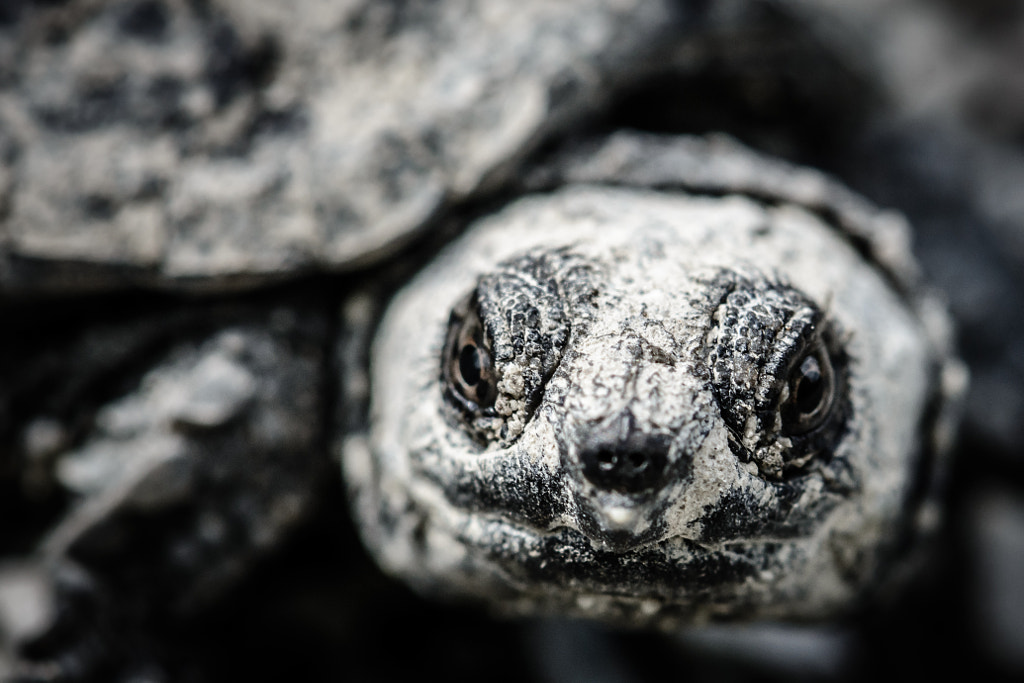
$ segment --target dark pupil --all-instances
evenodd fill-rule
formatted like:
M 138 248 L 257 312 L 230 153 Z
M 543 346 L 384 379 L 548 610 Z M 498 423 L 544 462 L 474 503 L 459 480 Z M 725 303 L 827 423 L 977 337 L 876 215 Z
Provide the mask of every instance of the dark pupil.
M 821 370 L 819 362 L 816 357 L 810 356 L 803 361 L 799 369 L 799 376 L 794 390 L 795 394 L 794 399 L 799 412 L 806 414 L 812 413 L 818 408 L 822 401 L 826 385 Z
M 481 368 L 480 355 L 476 346 L 472 344 L 467 344 L 462 347 L 459 356 L 459 370 L 463 380 L 468 386 L 472 387 L 479 383 L 481 376 Z

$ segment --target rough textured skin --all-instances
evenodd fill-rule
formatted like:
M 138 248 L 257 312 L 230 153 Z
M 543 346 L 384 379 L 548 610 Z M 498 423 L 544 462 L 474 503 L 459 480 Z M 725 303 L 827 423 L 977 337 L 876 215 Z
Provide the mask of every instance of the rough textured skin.
M 349 268 L 381 256 L 447 206 L 505 178 L 517 159 L 550 133 L 602 100 L 614 84 L 639 71 L 660 46 L 674 15 L 669 3 L 595 0 L 414 3 L 368 0 L 279 4 L 228 0 L 209 2 L 127 0 L 104 2 L 77 0 L 52 8 L 15 5 L 0 16 L 0 286 L 7 292 L 115 287 L 138 282 L 165 287 L 251 284 L 311 271 Z
M 936 401 L 956 392 L 958 366 L 948 356 L 948 338 L 917 316 L 923 301 L 894 291 L 878 264 L 865 260 L 844 235 L 799 205 L 761 203 L 742 196 L 707 197 L 595 186 L 579 186 L 520 200 L 477 225 L 400 294 L 384 318 L 372 357 L 370 436 L 348 440 L 345 465 L 366 542 L 385 568 L 426 591 L 476 596 L 513 611 L 586 615 L 625 624 L 669 626 L 724 617 L 819 618 L 847 610 L 884 575 L 909 530 L 925 522 L 916 477 L 930 463 Z M 497 379 L 493 407 L 469 412 L 455 400 L 446 364 L 451 309 L 472 290 Z M 781 406 L 811 339 L 818 339 L 835 370 L 835 396 L 826 420 L 807 433 L 793 434 Z M 517 321 L 532 319 L 540 336 L 530 339 Z M 886 232 L 884 220 L 865 231 Z
M 408 680 L 439 670 L 450 680 L 664 680 L 681 672 L 694 681 L 936 679 L 957 671 L 997 681 L 1000 665 L 1024 673 L 1024 449 L 1024 68 L 1024 6 L 1016 0 L 527 0 L 300 0 L 286 4 L 230 0 L 0 0 L 0 680 L 32 681 Z M 925 571 L 850 618 L 815 622 L 796 635 L 772 622 L 699 628 L 659 638 L 563 620 L 496 620 L 446 601 L 424 601 L 380 576 L 348 517 L 333 444 L 346 440 L 354 469 L 366 455 L 367 345 L 391 294 L 458 232 L 529 194 L 532 203 L 581 183 L 614 186 L 645 203 L 651 191 L 714 207 L 746 198 L 753 210 L 805 212 L 861 257 L 936 345 L 933 398 L 920 416 L 903 520 L 879 532 L 878 553 L 834 558 L 834 567 L 877 568 L 879 588 L 919 532 L 939 519 L 931 500 L 955 420 L 947 409 L 959 383 L 955 366 L 945 366 L 946 317 L 924 289 L 922 274 L 946 291 L 972 380 L 936 542 Z M 437 502 L 438 520 L 515 518 L 527 532 L 566 519 L 579 529 L 519 538 L 539 555 L 480 560 L 506 567 L 493 589 L 538 591 L 560 592 L 571 571 L 541 560 L 566 547 L 606 569 L 570 580 L 568 592 L 630 582 L 642 573 L 622 553 L 656 553 L 674 496 L 703 472 L 710 441 L 642 407 L 642 390 L 681 376 L 673 406 L 709 408 L 725 454 L 767 492 L 764 501 L 720 501 L 683 531 L 726 559 L 688 565 L 707 592 L 676 611 L 622 597 L 621 621 L 693 621 L 714 594 L 744 616 L 756 611 L 722 597 L 730 590 L 781 601 L 786 589 L 765 578 L 733 590 L 728 572 L 756 565 L 751 556 L 721 550 L 772 528 L 783 543 L 809 550 L 837 519 L 857 519 L 863 489 L 845 452 L 870 414 L 849 393 L 859 380 L 855 330 L 837 320 L 830 302 L 777 271 L 719 268 L 685 286 L 724 292 L 718 307 L 678 326 L 708 327 L 697 358 L 684 365 L 665 334 L 646 324 L 610 351 L 592 338 L 584 350 L 615 357 L 623 408 L 574 419 L 603 389 L 583 380 L 572 319 L 610 290 L 607 267 L 565 250 L 512 251 L 474 277 L 448 300 L 428 300 L 440 330 L 429 382 L 442 383 L 439 415 L 466 453 L 513 451 L 535 432 L 540 408 L 559 394 L 558 465 L 533 477 L 523 503 L 523 466 L 458 478 L 450 464 L 391 481 L 416 481 L 415 498 Z M 818 393 L 800 388 L 824 363 L 840 398 L 808 434 L 794 428 L 794 406 L 813 407 Z M 679 585 L 663 555 L 639 586 Z M 426 592 L 451 592 L 418 568 L 409 568 Z M 802 487 L 830 476 L 814 506 Z M 787 564 L 758 540 L 760 563 Z M 409 523 L 423 512 L 399 508 L 387 519 Z M 839 593 L 857 591 L 854 571 L 837 582 Z M 826 615 L 801 595 L 790 606 Z M 563 370 L 580 380 L 575 388 L 554 381 Z M 380 511 L 363 499 L 372 531 Z

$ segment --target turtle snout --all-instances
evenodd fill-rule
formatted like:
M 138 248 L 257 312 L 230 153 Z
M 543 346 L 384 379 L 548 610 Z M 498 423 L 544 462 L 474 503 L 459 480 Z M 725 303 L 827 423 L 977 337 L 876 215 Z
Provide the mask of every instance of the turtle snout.
M 669 440 L 655 437 L 625 443 L 616 442 L 606 443 L 596 443 L 583 449 L 579 456 L 585 478 L 598 488 L 623 493 L 639 493 L 657 488 L 663 481 L 668 462 Z
M 660 488 L 666 481 L 672 438 L 669 434 L 649 432 L 638 426 L 632 414 L 628 412 L 592 430 L 585 438 L 578 452 L 578 456 L 584 477 L 598 489 L 628 494 L 644 493 Z
M 661 431 L 646 421 L 636 419 L 628 408 L 611 418 L 576 429 L 577 447 L 568 454 L 574 459 L 580 478 L 575 492 L 580 530 L 603 547 L 622 552 L 656 540 L 664 530 L 663 512 L 674 492 L 684 486 L 690 463 L 688 452 L 678 442 L 678 435 L 672 432 Z

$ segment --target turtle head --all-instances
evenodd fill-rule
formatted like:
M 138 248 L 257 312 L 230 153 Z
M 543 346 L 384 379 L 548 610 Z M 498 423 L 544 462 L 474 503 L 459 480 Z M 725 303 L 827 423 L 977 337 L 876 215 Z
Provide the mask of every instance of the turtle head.
M 770 209 L 742 199 L 709 199 L 615 190 L 580 189 L 524 201 L 472 230 L 398 298 L 382 325 L 374 355 L 371 431 L 365 448 L 348 456 L 366 542 L 384 566 L 427 591 L 478 596 L 515 611 L 581 614 L 629 624 L 670 624 L 713 617 L 822 616 L 848 607 L 876 577 L 905 527 L 916 464 L 925 456 L 918 439 L 935 369 L 927 335 L 906 304 L 871 264 L 825 224 L 806 214 Z

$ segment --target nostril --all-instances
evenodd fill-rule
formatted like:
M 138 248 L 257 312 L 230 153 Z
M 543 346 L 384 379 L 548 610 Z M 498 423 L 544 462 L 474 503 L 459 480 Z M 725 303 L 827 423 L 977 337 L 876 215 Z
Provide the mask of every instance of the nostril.
M 626 493 L 637 493 L 652 489 L 661 482 L 667 463 L 667 457 L 663 451 L 641 451 L 632 449 L 603 447 L 585 450 L 581 455 L 584 476 L 598 488 Z
M 641 471 L 647 468 L 651 462 L 649 456 L 636 452 L 627 454 L 626 458 L 630 467 L 638 471 Z

